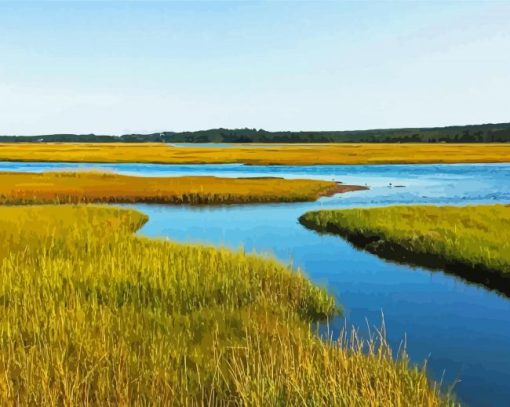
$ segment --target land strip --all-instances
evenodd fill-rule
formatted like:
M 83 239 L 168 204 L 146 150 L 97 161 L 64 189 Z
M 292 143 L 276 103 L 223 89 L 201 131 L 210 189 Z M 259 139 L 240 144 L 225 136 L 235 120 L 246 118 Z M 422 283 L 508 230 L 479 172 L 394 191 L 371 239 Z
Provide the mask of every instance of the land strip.
M 149 203 L 172 204 L 226 204 L 313 201 L 321 197 L 343 192 L 366 189 L 360 186 L 339 184 L 335 182 L 301 179 L 261 178 L 227 178 L 192 176 L 180 177 L 138 177 L 107 173 L 85 172 L 62 172 L 24 173 L 9 172 L 0 174 L 0 203 L 7 204 L 87 203 Z
M 292 144 L 279 146 L 263 145 L 248 147 L 219 148 L 209 147 L 173 147 L 165 144 L 151 143 L 136 144 L 116 143 L 103 144 L 99 143 L 17 143 L 13 144 L 3 143 L 0 147 L 0 161 L 85 162 L 116 163 L 126 163 L 130 162 L 167 164 L 238 163 L 254 165 L 293 165 L 376 164 L 485 163 L 497 163 L 510 162 L 510 144 L 443 144 L 439 143 L 423 144 L 304 144 L 297 146 Z
M 477 205 L 460 207 L 446 206 L 398 206 L 378 208 L 316 211 L 307 213 L 300 217 L 300 223 L 317 231 L 340 235 L 357 246 L 387 259 L 437 269 L 442 269 L 472 282 L 480 284 L 510 296 L 510 205 Z

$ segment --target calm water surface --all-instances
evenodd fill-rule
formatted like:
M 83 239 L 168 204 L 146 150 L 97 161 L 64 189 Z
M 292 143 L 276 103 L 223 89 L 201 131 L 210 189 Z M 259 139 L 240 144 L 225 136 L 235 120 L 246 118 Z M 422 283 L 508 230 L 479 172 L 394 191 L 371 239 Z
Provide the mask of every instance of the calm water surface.
M 356 249 L 339 237 L 320 235 L 301 226 L 296 219 L 306 211 L 317 209 L 421 203 L 426 204 L 510 203 L 510 164 L 442 165 L 308 166 L 178 165 L 35 163 L 0 163 L 0 171 L 37 171 L 92 168 L 145 176 L 211 175 L 226 176 L 261 176 L 266 175 L 297 178 L 333 179 L 347 183 L 366 184 L 372 189 L 322 199 L 312 203 L 225 206 L 219 207 L 177 207 L 154 205 L 133 205 L 151 217 L 140 233 L 151 236 L 164 236 L 175 240 L 220 245 L 271 254 L 302 268 L 312 280 L 327 287 L 345 308 L 344 316 L 333 321 L 331 327 L 337 331 L 346 323 L 355 325 L 364 333 L 368 326 L 379 327 L 383 313 L 389 340 L 395 349 L 405 337 L 412 361 L 420 363 L 427 359 L 430 373 L 436 379 L 443 377 L 447 383 L 460 379 L 455 388 L 460 400 L 471 406 L 498 406 L 510 404 L 510 300 L 496 293 L 440 272 L 391 263 Z

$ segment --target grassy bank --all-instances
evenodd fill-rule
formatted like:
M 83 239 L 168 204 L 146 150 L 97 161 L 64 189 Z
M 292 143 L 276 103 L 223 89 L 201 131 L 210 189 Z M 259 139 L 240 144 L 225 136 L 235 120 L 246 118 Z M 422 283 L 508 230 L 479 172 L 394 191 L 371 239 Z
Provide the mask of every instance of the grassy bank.
M 0 161 L 56 161 L 117 163 L 124 162 L 159 163 L 231 163 L 293 165 L 336 164 L 454 163 L 467 163 L 510 162 L 510 144 L 310 144 L 274 146 L 268 145 L 229 148 L 173 147 L 163 144 L 125 144 L 120 143 L 104 144 L 68 144 L 24 143 L 9 144 L 0 144 Z
M 443 268 L 476 283 L 480 283 L 504 293 L 510 296 L 510 205 L 482 205 L 461 207 L 433 206 L 399 206 L 380 208 L 318 211 L 307 213 L 300 218 L 301 223 L 318 231 L 335 233 L 345 237 L 353 243 L 385 258 L 407 262 L 413 264 Z
M 273 178 L 236 178 L 198 177 L 137 177 L 114 174 L 87 172 L 51 172 L 47 173 L 0 173 L 0 203 L 7 204 L 76 203 L 134 203 L 138 202 L 174 204 L 220 204 L 235 203 L 313 201 L 322 196 L 365 188 L 355 186 L 343 185 L 328 181 L 304 180 L 292 180 Z
M 434 406 L 446 404 L 422 371 L 409 366 L 404 355 L 395 363 L 387 347 L 376 340 L 364 354 L 360 341 L 342 338 L 339 342 L 320 341 L 309 329 L 309 322 L 336 313 L 334 301 L 327 293 L 311 284 L 304 276 L 275 261 L 238 252 L 136 237 L 132 233 L 146 221 L 146 217 L 138 212 L 110 208 L 62 206 L 0 208 L 0 320 L 0 403 L 8 405 L 221 405 L 421 405 Z

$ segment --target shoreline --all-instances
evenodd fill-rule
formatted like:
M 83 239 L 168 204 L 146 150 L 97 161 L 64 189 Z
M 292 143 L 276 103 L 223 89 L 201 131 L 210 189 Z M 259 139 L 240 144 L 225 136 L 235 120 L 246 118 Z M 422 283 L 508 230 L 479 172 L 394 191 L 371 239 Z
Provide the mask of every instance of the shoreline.
M 338 184 L 334 186 L 330 189 L 322 192 L 318 195 L 317 199 L 321 197 L 330 197 L 335 195 L 336 194 L 351 192 L 367 190 L 369 190 L 369 187 L 365 186 L 346 184 L 340 183 L 336 183 Z
M 440 253 L 432 252 L 417 252 L 397 241 L 386 238 L 378 229 L 353 229 L 341 226 L 329 221 L 324 224 L 307 218 L 307 212 L 299 217 L 299 223 L 309 229 L 321 234 L 333 235 L 344 239 L 355 247 L 375 255 L 382 259 L 400 264 L 404 264 L 414 267 L 422 267 L 432 272 L 440 271 L 462 279 L 467 282 L 481 286 L 510 298 L 510 273 L 489 266 L 480 261 L 472 262 L 458 258 L 451 258 Z M 383 207 L 371 209 L 383 209 Z
M 308 202 L 317 200 L 322 197 L 353 191 L 367 189 L 367 187 L 341 184 L 331 181 L 303 179 L 288 179 L 271 177 L 255 178 L 225 178 L 209 176 L 151 177 L 139 177 L 112 173 L 86 172 L 49 171 L 40 173 L 20 172 L 0 172 L 0 203 L 6 205 L 48 204 L 61 203 L 76 204 L 85 203 L 132 204 L 140 203 L 178 205 L 209 205 L 273 203 Z
M 303 226 L 320 234 L 336 236 L 344 239 L 356 248 L 367 252 L 377 256 L 384 260 L 413 267 L 421 267 L 426 269 L 431 272 L 442 272 L 461 279 L 469 283 L 480 286 L 510 298 L 510 276 L 506 277 L 495 270 L 480 265 L 474 266 L 468 263 L 448 261 L 441 256 L 429 254 L 430 255 L 418 254 L 401 246 L 379 238 L 369 238 L 360 233 L 352 233 L 330 225 L 324 229 L 314 227 L 313 223 L 303 221 L 300 216 L 299 221 Z
M 137 144 L 113 143 L 107 145 L 98 143 L 53 143 L 43 144 L 21 143 L 16 144 L 0 143 L 0 161 L 41 162 L 99 163 L 187 164 L 191 165 L 210 164 L 279 165 L 301 166 L 306 165 L 369 165 L 412 164 L 461 164 L 484 163 L 510 163 L 510 144 L 384 144 L 346 144 L 318 145 L 303 147 L 288 145 L 281 147 L 264 146 L 247 148 L 238 147 L 228 148 L 200 147 L 171 147 L 165 144 Z

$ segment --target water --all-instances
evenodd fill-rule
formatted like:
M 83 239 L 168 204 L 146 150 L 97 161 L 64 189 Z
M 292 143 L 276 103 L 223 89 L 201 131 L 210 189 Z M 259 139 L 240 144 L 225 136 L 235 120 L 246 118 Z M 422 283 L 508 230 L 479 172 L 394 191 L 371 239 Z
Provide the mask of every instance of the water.
M 379 327 L 383 313 L 389 340 L 395 350 L 405 337 L 412 361 L 420 363 L 428 358 L 429 372 L 433 377 L 450 383 L 458 378 L 462 381 L 454 387 L 461 401 L 474 406 L 507 406 L 510 396 L 510 299 L 442 272 L 387 262 L 373 255 L 356 249 L 342 239 L 334 236 L 320 235 L 301 226 L 296 219 L 304 212 L 315 209 L 421 203 L 435 204 L 510 203 L 510 164 L 440 165 L 308 166 L 178 165 L 35 163 L 0 163 L 0 171 L 37 171 L 91 168 L 145 176 L 211 175 L 224 176 L 279 176 L 289 178 L 331 179 L 369 186 L 370 190 L 339 195 L 310 203 L 199 207 L 148 205 L 133 205 L 150 216 L 150 220 L 139 233 L 151 236 L 165 236 L 175 240 L 207 243 L 268 253 L 304 269 L 312 280 L 327 287 L 345 308 L 344 317 L 336 319 L 330 326 L 337 331 L 346 323 L 358 326 L 365 333 L 367 325 Z

